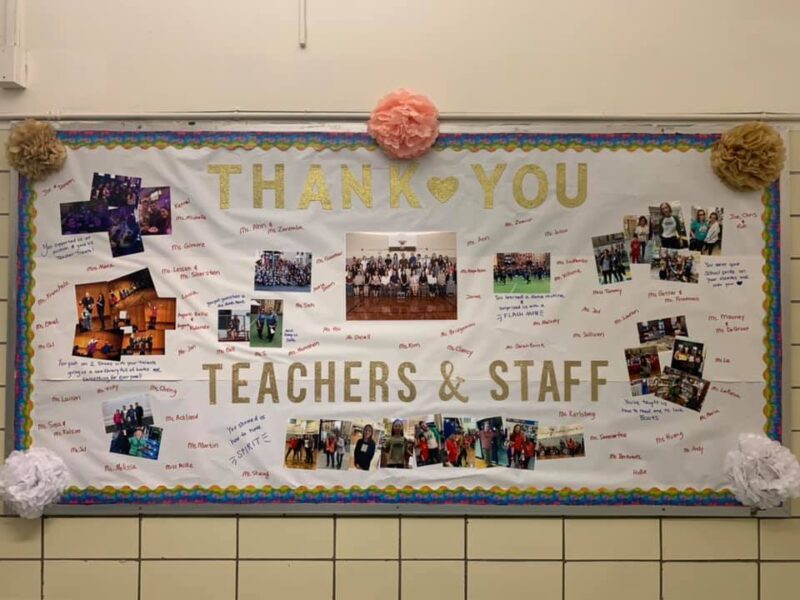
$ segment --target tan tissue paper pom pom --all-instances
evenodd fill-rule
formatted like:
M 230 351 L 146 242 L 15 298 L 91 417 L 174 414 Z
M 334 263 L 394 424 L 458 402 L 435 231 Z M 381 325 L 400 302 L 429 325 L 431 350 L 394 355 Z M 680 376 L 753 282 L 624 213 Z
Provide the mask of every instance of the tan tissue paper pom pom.
M 65 146 L 57 137 L 54 128 L 48 123 L 28 119 L 12 129 L 9 136 L 6 149 L 7 158 L 11 166 L 32 181 L 38 181 L 53 173 L 57 172 L 63 167 L 67 153 Z
M 738 191 L 757 190 L 762 189 L 778 179 L 784 164 L 786 153 L 782 139 L 775 129 L 761 122 L 750 122 L 735 127 L 726 132 L 712 148 L 711 159 L 712 169 L 725 184 Z

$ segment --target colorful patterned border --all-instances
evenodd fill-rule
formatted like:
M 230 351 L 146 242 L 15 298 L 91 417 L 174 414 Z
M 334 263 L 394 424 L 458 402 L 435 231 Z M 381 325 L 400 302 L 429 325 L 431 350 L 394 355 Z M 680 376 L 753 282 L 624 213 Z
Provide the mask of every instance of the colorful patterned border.
M 622 505 L 712 507 L 741 506 L 729 490 L 659 489 L 606 490 L 466 488 L 351 488 L 191 487 L 162 488 L 69 488 L 61 498 L 61 504 L 379 504 L 534 506 L 618 506 Z M 360 149 L 377 150 L 370 136 L 360 133 L 166 132 L 66 131 L 58 133 L 61 140 L 70 148 L 148 148 L 303 149 L 325 150 Z M 536 150 L 615 151 L 708 151 L 720 137 L 716 134 L 548 134 L 503 133 L 499 134 L 442 134 L 433 150 L 486 151 Z M 15 449 L 25 449 L 31 446 L 32 368 L 33 347 L 32 316 L 35 260 L 35 192 L 32 185 L 20 175 L 19 194 L 19 222 L 17 256 L 15 420 Z M 777 182 L 763 194 L 765 301 L 765 431 L 771 439 L 781 440 L 782 365 L 780 251 L 780 194 Z

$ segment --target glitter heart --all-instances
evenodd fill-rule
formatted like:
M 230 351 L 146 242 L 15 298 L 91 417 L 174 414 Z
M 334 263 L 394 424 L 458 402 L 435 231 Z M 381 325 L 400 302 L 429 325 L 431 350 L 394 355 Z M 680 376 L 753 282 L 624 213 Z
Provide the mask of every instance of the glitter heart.
M 432 177 L 428 180 L 427 185 L 428 189 L 435 199 L 441 203 L 445 203 L 452 198 L 458 189 L 459 185 L 459 180 L 455 177 L 450 177 L 444 178 Z

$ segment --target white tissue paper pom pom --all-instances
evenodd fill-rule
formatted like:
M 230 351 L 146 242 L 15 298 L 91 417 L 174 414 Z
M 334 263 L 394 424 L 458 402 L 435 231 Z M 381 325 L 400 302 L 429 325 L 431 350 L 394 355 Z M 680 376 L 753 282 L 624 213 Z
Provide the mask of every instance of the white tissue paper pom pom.
M 31 519 L 40 517 L 44 508 L 59 498 L 68 485 L 68 474 L 66 466 L 62 459 L 50 450 L 38 446 L 24 451 L 13 451 L 0 469 L 0 495 L 13 511 L 22 517 Z
M 730 481 L 735 496 L 742 504 L 763 509 L 778 507 L 786 500 L 800 496 L 800 465 L 789 449 L 763 435 L 743 434 L 739 438 L 738 449 L 732 450 L 727 454 L 724 465 L 724 471 Z

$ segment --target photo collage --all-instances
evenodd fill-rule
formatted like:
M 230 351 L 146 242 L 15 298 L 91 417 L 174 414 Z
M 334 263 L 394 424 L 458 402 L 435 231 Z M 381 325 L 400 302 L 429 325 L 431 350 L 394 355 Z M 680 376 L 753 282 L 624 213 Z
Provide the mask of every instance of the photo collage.
M 705 364 L 706 344 L 688 338 L 689 333 L 685 316 L 672 317 L 636 323 L 639 340 L 642 345 L 638 347 L 625 349 L 625 356 L 632 396 L 652 395 L 691 410 L 700 412 L 706 397 L 710 383 L 702 378 Z
M 142 187 L 142 178 L 128 176 L 94 173 L 89 200 L 60 204 L 61 234 L 68 235 L 107 232 L 112 256 L 119 257 L 144 252 L 143 236 L 158 235 L 171 235 L 172 229 L 170 187 Z
M 104 430 L 109 437 L 109 449 L 111 453 L 133 457 L 157 460 L 159 456 L 163 431 L 161 427 L 155 425 L 151 404 L 148 395 L 144 394 L 136 396 L 103 401 L 101 406 Z
M 284 466 L 291 469 L 341 471 L 350 469 L 368 471 L 383 469 L 411 469 L 438 465 L 450 468 L 469 468 L 480 469 L 500 467 L 533 471 L 537 460 L 586 457 L 583 425 L 542 426 L 537 421 L 498 416 L 485 418 L 463 417 L 447 417 L 435 413 L 415 417 L 341 420 L 314 420 L 288 419 L 284 450 Z
M 124 356 L 151 356 L 164 355 L 166 350 L 166 332 L 176 328 L 176 299 L 158 297 L 149 269 L 145 268 L 109 281 L 98 281 L 74 286 L 77 322 L 74 335 L 72 355 L 91 359 L 118 361 Z

